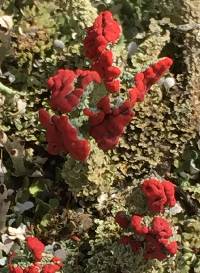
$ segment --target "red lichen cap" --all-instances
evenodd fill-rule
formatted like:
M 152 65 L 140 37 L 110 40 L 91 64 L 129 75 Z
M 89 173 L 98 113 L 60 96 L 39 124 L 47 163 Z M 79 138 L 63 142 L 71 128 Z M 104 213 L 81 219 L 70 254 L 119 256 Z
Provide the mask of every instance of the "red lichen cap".
M 120 88 L 120 80 L 116 79 L 117 80 L 107 81 L 105 82 L 105 86 L 107 90 L 108 90 L 112 93 L 114 93 L 119 92 Z
M 167 254 L 166 254 L 164 249 L 162 245 L 162 244 L 159 243 L 157 239 L 156 239 L 151 235 L 147 234 L 145 240 L 145 245 L 144 258 L 147 259 L 154 259 L 163 260 L 167 258 Z
M 165 247 L 167 250 L 171 255 L 175 255 L 177 253 L 178 249 L 178 245 L 176 241 L 172 241 L 174 242 L 171 242 L 165 245 Z
M 130 220 L 129 218 L 124 211 L 121 211 L 117 212 L 117 213 L 115 217 L 115 220 L 118 225 L 122 228 L 128 228 L 129 224 L 130 224 Z
M 82 70 L 79 69 L 75 71 L 70 70 L 66 69 L 59 69 L 55 75 L 49 78 L 48 83 L 49 88 L 51 91 L 50 104 L 53 110 L 56 110 L 64 113 L 73 111 L 80 102 L 82 96 L 86 87 L 92 82 L 100 83 L 101 79 L 99 75 L 96 71 Z
M 166 72 L 170 68 L 173 63 L 172 59 L 171 59 L 167 57 L 158 61 L 157 63 L 153 64 L 145 70 L 143 72 L 139 72 L 135 75 L 134 80 L 135 86 L 131 88 L 128 90 L 130 102 L 132 106 L 133 107 L 137 101 L 143 101 L 146 94 L 148 92 L 152 85 L 159 81 L 160 79 Z
M 40 261 L 42 258 L 42 254 L 44 251 L 45 247 L 43 243 L 37 238 L 33 236 L 30 236 L 26 237 L 27 248 L 32 252 L 35 259 L 35 261 Z
M 173 235 L 172 230 L 167 220 L 161 217 L 157 216 L 158 217 L 154 217 L 153 219 L 151 233 L 155 235 L 158 239 L 163 238 L 167 239 L 171 237 Z
M 80 83 L 80 88 L 81 88 L 85 89 L 89 84 L 93 82 L 94 83 L 99 83 L 97 84 L 101 83 L 101 78 L 97 72 L 95 71 L 89 70 L 85 70 L 77 69 L 76 71 L 76 75 L 77 79 L 76 80 L 80 82 L 79 85 Z
M 102 31 L 106 40 L 110 43 L 114 43 L 119 39 L 121 32 L 121 28 L 117 21 L 114 20 L 111 12 L 109 11 L 105 11 L 101 13 L 100 12 L 99 19 L 98 18 L 97 21 L 99 20 L 99 21 L 102 27 Z
M 48 152 L 51 154 L 58 154 L 62 152 L 67 153 L 69 153 L 74 159 L 82 161 L 86 160 L 90 152 L 90 145 L 87 139 L 80 139 L 78 136 L 78 131 L 70 122 L 68 117 L 63 115 L 59 116 L 54 115 L 54 116 L 47 118 L 48 116 L 48 112 L 42 108 L 39 112 L 39 117 L 43 123 L 44 128 L 46 128 L 46 137 L 48 144 Z M 48 121 L 45 124 L 44 121 Z
M 90 145 L 87 139 L 80 139 L 78 136 L 78 132 L 76 128 L 71 124 L 68 117 L 63 115 L 61 116 L 53 116 L 53 120 L 60 134 L 60 136 L 64 146 L 64 151 L 70 154 L 74 159 L 82 161 L 86 160 L 90 152 Z
M 39 112 L 39 119 L 42 125 L 46 130 L 46 139 L 48 143 L 48 152 L 51 154 L 56 155 L 64 151 L 64 145 L 61 139 L 60 138 L 60 134 L 57 128 L 52 120 L 52 118 L 49 114 L 45 109 L 40 109 Z
M 114 20 L 111 12 L 107 11 L 102 11 L 96 19 L 93 25 L 93 26 L 88 29 L 86 37 L 84 41 L 85 54 L 88 58 L 95 61 L 107 46 L 109 43 L 113 44 L 117 42 L 120 36 L 121 32 L 121 28 L 117 21 Z
M 59 265 L 55 264 L 47 264 L 45 265 L 44 265 L 42 269 L 42 273 L 55 273 L 59 271 L 61 267 Z
M 143 217 L 142 217 L 138 215 L 133 215 L 131 219 L 131 225 L 133 229 L 136 233 L 136 234 L 140 235 L 144 235 L 148 233 L 149 231 L 148 226 L 147 228 L 144 224 L 143 226 L 142 223 Z
M 142 247 L 142 245 L 140 241 L 135 240 L 131 239 L 129 244 L 131 248 L 134 253 L 138 253 Z
M 120 238 L 119 243 L 125 245 L 129 245 L 131 241 L 131 237 L 126 235 L 125 235 Z
M 154 178 L 150 178 L 143 181 L 141 188 L 147 199 L 148 206 L 149 210 L 156 212 L 159 212 L 164 210 L 164 205 L 166 204 L 167 200 L 162 183 L 158 180 Z
M 148 207 L 151 211 L 158 212 L 163 211 L 165 205 L 170 205 L 168 206 L 172 207 L 176 204 L 175 193 L 175 185 L 169 181 L 164 180 L 162 181 L 159 180 L 154 178 L 150 178 L 143 181 L 142 186 L 142 188 L 141 186 L 143 192 L 147 198 Z
M 104 82 L 105 86 L 109 92 L 118 92 L 120 88 L 120 80 L 115 80 L 116 78 L 120 76 L 121 72 L 120 68 L 112 65 L 113 61 L 113 55 L 111 50 L 104 50 L 100 55 L 98 59 L 92 63 L 92 69 L 98 72 L 101 78 Z
M 19 266 L 9 265 L 9 272 L 12 273 L 24 273 L 23 269 Z
M 92 69 L 98 72 L 106 87 L 109 92 L 118 92 L 120 88 L 120 80 L 115 81 L 116 78 L 121 74 L 121 70 L 117 67 L 113 65 L 113 55 L 112 51 L 107 49 L 108 44 L 113 44 L 117 42 L 120 36 L 121 32 L 121 28 L 119 24 L 113 18 L 111 12 L 105 11 L 99 14 L 94 23 L 93 26 L 88 29 L 86 37 L 84 41 L 85 55 L 91 60 L 92 64 Z
M 176 204 L 175 193 L 175 187 L 176 187 L 172 182 L 165 180 L 162 181 L 162 185 L 164 189 L 164 190 L 167 200 L 167 204 L 171 207 L 172 207 Z
M 133 116 L 133 113 L 128 104 L 125 102 L 117 108 L 111 108 L 110 103 L 109 96 L 105 97 L 97 103 L 97 107 L 101 110 L 98 112 L 94 112 L 88 109 L 85 109 L 84 114 L 89 116 L 89 123 L 90 127 L 89 130 L 90 134 L 96 141 L 98 145 L 102 150 L 106 151 L 115 147 L 119 141 L 119 139 L 123 133 L 127 125 L 131 120 Z
M 61 267 L 65 266 L 64 265 L 59 257 L 55 257 L 55 256 L 51 259 L 51 263 L 52 262 L 60 266 Z
M 24 273 L 40 273 L 40 267 L 36 265 L 31 265 L 29 266 L 24 269 Z

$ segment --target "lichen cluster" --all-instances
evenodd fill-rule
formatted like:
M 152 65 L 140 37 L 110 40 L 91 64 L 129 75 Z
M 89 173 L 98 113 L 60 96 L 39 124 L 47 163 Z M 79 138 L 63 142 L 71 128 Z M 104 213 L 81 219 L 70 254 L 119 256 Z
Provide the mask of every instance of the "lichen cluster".
M 168 91 L 162 90 L 157 86 L 147 97 L 144 103 L 142 103 L 135 109 L 136 116 L 131 125 L 127 128 L 127 132 L 125 136 L 124 141 L 115 152 L 119 157 L 119 168 L 126 166 L 127 171 L 126 175 L 131 176 L 141 176 L 150 172 L 153 170 L 158 170 L 161 175 L 170 170 L 171 167 L 169 161 L 172 162 L 179 157 L 183 151 L 185 146 L 195 135 L 195 127 L 191 127 L 193 118 L 191 111 L 190 99 L 180 90 L 177 89 Z
M 69 185 L 71 191 L 77 196 L 82 196 L 87 199 L 95 201 L 97 197 L 104 193 L 109 193 L 113 183 L 117 174 L 117 171 L 115 166 L 110 159 L 111 158 L 98 148 L 94 141 L 91 141 L 91 153 L 89 158 L 86 163 L 78 162 L 71 158 L 68 158 L 65 162 L 62 171 L 62 176 L 67 184 Z
M 1 82 L 19 92 L 14 95 L 0 93 L 0 130 L 6 132 L 12 149 L 20 150 L 20 161 L 16 161 L 16 157 L 4 143 L 1 158 L 8 171 L 2 174 L 7 189 L 14 188 L 14 197 L 9 197 L 11 203 L 8 220 L 17 225 L 23 220 L 29 222 L 34 221 L 36 234 L 50 243 L 60 240 L 65 247 L 67 255 L 64 272 L 93 273 L 135 273 L 139 272 L 172 273 L 200 273 L 199 232 L 199 215 L 200 193 L 199 186 L 200 166 L 199 137 L 197 133 L 199 118 L 199 80 L 198 29 L 193 23 L 199 23 L 197 17 L 198 5 L 194 11 L 194 1 L 184 0 L 138 1 L 100 0 L 19 1 L 9 0 L 2 4 L 2 14 L 12 14 L 15 25 L 9 34 L 11 41 L 9 50 L 3 58 L 1 65 Z M 38 121 L 38 109 L 42 107 L 48 108 L 49 92 L 46 85 L 48 77 L 53 75 L 57 69 L 63 67 L 72 69 L 89 67 L 89 62 L 83 57 L 82 44 L 86 28 L 91 26 L 98 12 L 105 9 L 110 9 L 123 26 L 123 36 L 113 50 L 116 55 L 116 64 L 125 70 L 121 77 L 122 82 L 121 99 L 127 98 L 126 90 L 132 86 L 135 73 L 141 71 L 161 57 L 168 55 L 174 59 L 174 65 L 167 76 L 173 77 L 177 83 L 172 88 L 166 89 L 162 83 L 155 85 L 142 103 L 138 103 L 134 110 L 135 116 L 116 149 L 107 153 L 99 149 L 94 141 L 90 137 L 91 154 L 87 161 L 83 163 L 74 160 L 68 156 L 51 156 L 47 153 L 44 133 Z M 129 248 L 118 244 L 122 231 L 114 222 L 114 215 L 121 210 L 131 213 L 147 214 L 147 209 L 144 197 L 140 190 L 141 180 L 152 175 L 163 178 L 171 178 L 178 188 L 184 192 L 184 196 L 177 195 L 179 212 L 168 210 L 166 216 L 175 227 L 176 238 L 179 243 L 179 252 L 177 256 L 164 261 L 144 261 L 142 253 L 135 256 Z M 82 115 L 82 109 L 89 106 L 89 98 L 95 103 L 105 92 L 104 87 L 90 86 L 85 94 L 77 111 L 70 117 L 74 125 L 84 130 L 86 117 Z M 35 206 L 27 212 L 20 214 L 15 212 L 16 202 L 31 201 Z M 130 42 L 134 42 L 135 50 L 130 54 Z M 150 222 L 152 215 L 148 215 L 145 220 Z M 183 152 L 187 147 L 189 155 Z M 195 206 L 194 212 L 190 206 Z M 94 88 L 94 95 L 90 93 Z M 115 97 L 112 102 L 116 104 Z
M 183 272 L 187 272 L 191 269 L 189 268 L 194 268 L 194 272 L 198 272 L 199 270 L 199 265 L 200 257 L 199 252 L 200 242 L 199 235 L 200 231 L 199 218 L 193 218 L 189 219 L 186 219 L 181 222 L 180 222 L 182 230 L 181 229 L 182 234 L 181 238 L 182 250 L 183 256 L 179 258 L 178 264 L 179 266 L 179 270 Z
M 72 34 L 72 39 L 77 40 L 82 39 L 84 34 L 85 29 L 91 26 L 97 16 L 97 10 L 92 4 L 89 0 L 84 1 L 84 0 L 75 1 L 71 0 L 67 1 L 66 2 L 66 9 L 68 13 L 67 17 L 68 23 L 70 27 L 70 31 Z
M 96 8 L 88 1 L 78 2 L 61 0 L 57 2 L 41 1 L 36 1 L 31 4 L 21 3 L 21 15 L 19 18 L 18 11 L 12 5 L 12 0 L 9 7 L 6 6 L 5 9 L 14 12 L 14 19 L 18 21 L 17 28 L 13 28 L 11 34 L 12 41 L 10 50 L 12 54 L 5 58 L 4 63 L 6 64 L 5 73 L 8 71 L 13 78 L 13 81 L 7 80 L 12 87 L 24 93 L 20 98 L 26 105 L 23 114 L 18 109 L 18 104 L 19 96 L 10 97 L 10 98 L 1 95 L 2 107 L 1 124 L 1 128 L 11 134 L 14 132 L 18 136 L 27 141 L 38 141 L 39 137 L 38 132 L 38 116 L 37 112 L 38 108 L 47 104 L 48 94 L 46 86 L 47 78 L 54 73 L 56 67 L 62 67 L 66 66 L 71 67 L 83 66 L 80 49 L 86 28 L 92 23 L 97 14 Z M 4 103 L 6 100 L 6 107 Z

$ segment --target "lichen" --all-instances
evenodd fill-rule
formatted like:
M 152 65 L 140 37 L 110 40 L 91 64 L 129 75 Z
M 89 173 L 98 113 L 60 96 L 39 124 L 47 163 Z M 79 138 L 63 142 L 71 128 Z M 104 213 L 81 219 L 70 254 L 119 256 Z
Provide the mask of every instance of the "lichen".
M 132 0 L 122 1 L 116 0 L 38 1 L 18 1 L 8 0 L 2 5 L 7 9 L 12 10 L 16 27 L 11 31 L 11 54 L 3 57 L 2 69 L 3 75 L 1 79 L 3 83 L 24 93 L 8 98 L 0 93 L 1 119 L 0 128 L 12 139 L 25 140 L 25 146 L 21 146 L 25 155 L 23 159 L 27 174 L 16 179 L 10 156 L 4 151 L 3 158 L 9 171 L 6 181 L 17 190 L 16 201 L 25 201 L 30 198 L 36 206 L 25 215 L 17 215 L 16 224 L 22 219 L 34 222 L 36 233 L 49 242 L 62 239 L 66 247 L 67 255 L 64 272 L 96 273 L 101 272 L 126 273 L 149 272 L 164 273 L 187 273 L 191 272 L 200 273 L 199 236 L 199 216 L 190 216 L 188 211 L 181 207 L 182 211 L 177 215 L 165 215 L 173 226 L 179 243 L 179 252 L 177 256 L 161 262 L 155 260 L 145 262 L 142 253 L 134 255 L 130 248 L 119 245 L 118 240 L 123 232 L 114 221 L 114 215 L 122 209 L 129 214 L 138 213 L 144 215 L 147 223 L 151 223 L 151 215 L 147 215 L 147 210 L 145 199 L 139 188 L 142 179 L 155 173 L 163 177 L 173 177 L 176 184 L 199 205 L 200 199 L 199 184 L 199 174 L 187 176 L 187 181 L 178 173 L 177 167 L 183 159 L 182 153 L 187 144 L 195 137 L 197 127 L 194 121 L 199 115 L 199 34 L 199 29 L 194 27 L 197 21 L 198 5 L 194 6 L 198 1 L 181 0 L 177 1 L 162 0 L 150 1 L 144 0 L 140 1 Z M 162 56 L 167 55 L 174 58 L 174 65 L 168 74 L 176 79 L 176 85 L 167 91 L 160 85 L 154 86 L 144 100 L 135 107 L 135 117 L 126 131 L 117 148 L 111 152 L 104 154 L 90 138 L 91 155 L 86 162 L 80 163 L 67 156 L 51 157 L 45 150 L 44 135 L 38 121 L 37 110 L 44 105 L 46 109 L 49 95 L 46 85 L 46 79 L 60 67 L 75 68 L 88 68 L 89 64 L 82 54 L 82 43 L 86 28 L 91 26 L 97 14 L 97 9 L 101 11 L 108 7 L 112 10 L 115 18 L 119 18 L 125 27 L 120 41 L 113 49 L 117 63 L 124 71 L 121 76 L 122 84 L 120 99 L 127 97 L 127 88 L 132 86 L 135 73 L 142 70 Z M 73 124 L 85 132 L 89 128 L 85 125 L 86 117 L 81 114 L 84 107 L 93 106 L 100 97 L 106 93 L 102 85 L 89 89 L 84 95 L 78 110 L 71 115 Z M 132 57 L 128 56 L 128 44 L 134 41 L 138 46 Z M 26 103 L 25 112 L 20 113 L 18 107 L 19 99 Z M 54 44 L 55 39 L 62 41 L 63 48 L 57 49 Z M 16 78 L 11 83 L 4 73 L 8 71 Z M 31 147 L 33 155 L 27 160 L 27 147 Z M 30 194 L 30 189 L 35 187 L 41 194 Z M 195 158 L 193 166 L 199 168 L 199 159 Z M 40 171 L 38 177 L 31 176 L 34 170 Z M 192 162 L 183 169 L 187 175 Z M 73 242 L 69 237 L 75 233 L 77 241 Z M 13 212 L 13 199 L 9 215 Z M 12 7 L 15 1 L 18 7 Z M 116 103 L 116 96 L 111 103 Z M 93 105 L 88 105 L 91 98 Z M 40 152 L 42 157 L 36 158 Z
M 117 243 L 119 242 L 109 243 L 105 240 L 104 246 L 99 249 L 96 249 L 95 253 L 90 253 L 91 257 L 88 260 L 88 262 L 84 272 L 95 273 L 99 272 L 106 273 L 111 271 L 115 273 L 121 272 L 128 273 L 136 273 L 143 272 L 148 273 L 152 272 L 155 273 L 174 272 L 175 267 L 175 263 L 174 258 L 170 258 L 168 261 L 162 262 L 156 261 L 152 261 L 144 262 L 143 258 L 141 253 L 137 255 L 134 255 L 129 247 L 125 247 Z
M 178 260 L 177 267 L 178 272 L 182 272 L 186 273 L 191 272 L 192 267 L 195 271 L 193 272 L 198 272 L 200 256 L 199 250 L 200 242 L 200 233 L 199 217 L 195 217 L 197 218 L 186 219 L 182 221 L 178 221 L 181 226 L 181 233 L 182 231 L 181 238 L 181 244 L 182 246 L 181 253 Z
M 173 162 L 183 151 L 185 146 L 195 135 L 195 126 L 192 126 L 193 117 L 190 102 L 190 98 L 180 90 L 176 89 L 168 91 L 161 90 L 157 85 L 146 98 L 144 102 L 135 107 L 136 116 L 128 127 L 123 141 L 113 153 L 119 168 L 126 169 L 125 176 L 142 176 L 155 170 L 159 169 L 159 166 L 165 169 L 164 172 L 170 171 L 171 165 L 168 161 Z M 163 174 L 161 168 L 159 174 Z
M 91 1 L 87 0 L 80 0 L 78 1 L 68 0 L 66 4 L 66 9 L 70 15 L 71 16 L 67 15 L 68 19 L 68 22 L 70 26 L 71 31 L 74 33 L 72 38 L 75 39 L 79 39 L 83 37 L 85 30 L 86 29 L 92 25 L 97 16 L 97 10 L 91 3 Z
M 84 196 L 84 198 L 91 200 L 96 200 L 98 196 L 104 192 L 109 192 L 110 188 L 111 188 L 114 181 L 117 173 L 114 165 L 110 159 L 110 157 L 103 152 L 103 151 L 99 149 L 92 139 L 90 143 L 91 145 L 91 153 L 89 159 L 84 163 L 78 162 L 70 158 L 65 161 L 62 171 L 62 176 L 67 184 L 68 184 L 71 191 L 77 196 Z
M 158 59 L 161 52 L 163 48 L 170 40 L 170 34 L 169 30 L 164 30 L 155 19 L 151 18 L 149 26 L 149 30 L 146 34 L 146 38 L 142 42 L 136 37 L 140 35 L 139 34 L 135 36 L 137 40 L 136 40 L 139 44 L 136 52 L 131 58 L 132 68 L 134 73 L 139 72 L 142 70 L 144 70 L 146 66 L 148 66 L 153 63 Z

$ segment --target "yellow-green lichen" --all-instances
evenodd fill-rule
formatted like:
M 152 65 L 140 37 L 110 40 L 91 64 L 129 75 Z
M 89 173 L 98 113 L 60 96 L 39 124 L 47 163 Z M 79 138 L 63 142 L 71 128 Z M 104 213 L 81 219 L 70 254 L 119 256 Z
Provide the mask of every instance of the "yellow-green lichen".
M 160 174 L 162 175 L 170 171 L 171 165 L 174 161 L 183 151 L 185 146 L 195 135 L 195 126 L 192 111 L 191 101 L 187 94 L 177 88 L 172 90 L 167 91 L 154 86 L 143 102 L 139 104 L 135 107 L 136 116 L 128 127 L 123 141 L 121 141 L 118 149 L 113 152 L 115 161 L 124 174 L 130 176 L 138 176 L 140 177 L 158 168 Z
M 107 155 L 101 150 L 97 146 L 93 140 L 89 143 L 91 143 L 91 153 L 86 163 L 78 162 L 70 158 L 66 160 L 62 171 L 62 175 L 68 185 L 70 189 L 75 195 L 79 196 L 83 196 L 87 199 L 92 200 L 96 200 L 97 197 L 104 192 L 109 192 L 110 188 L 111 188 L 117 174 L 115 166 L 110 159 L 109 155 Z

